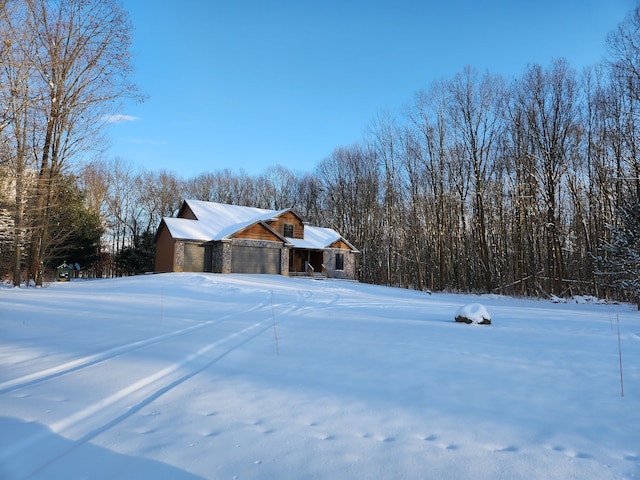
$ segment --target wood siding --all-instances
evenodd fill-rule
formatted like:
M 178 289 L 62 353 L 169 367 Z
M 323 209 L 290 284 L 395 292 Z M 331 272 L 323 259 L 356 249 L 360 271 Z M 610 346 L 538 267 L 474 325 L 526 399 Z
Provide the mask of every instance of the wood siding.
M 175 242 L 165 224 L 163 222 L 158 233 L 156 243 L 154 272 L 170 272 L 174 271 Z
M 280 216 L 274 221 L 268 222 L 270 226 L 280 234 L 284 236 L 284 225 L 287 224 L 293 225 L 293 238 L 304 239 L 304 225 L 301 219 L 291 211 L 289 211 L 284 213 Z
M 282 240 L 276 235 L 261 223 L 257 223 L 248 227 L 241 231 L 233 235 L 232 238 L 238 238 L 258 240 L 274 241 L 281 242 Z
M 189 206 L 185 203 L 183 203 L 182 207 L 178 213 L 177 218 L 184 218 L 186 219 L 197 220 L 197 218 Z
M 329 248 L 335 248 L 340 249 L 351 250 L 351 248 L 341 239 L 340 239 L 330 245 Z

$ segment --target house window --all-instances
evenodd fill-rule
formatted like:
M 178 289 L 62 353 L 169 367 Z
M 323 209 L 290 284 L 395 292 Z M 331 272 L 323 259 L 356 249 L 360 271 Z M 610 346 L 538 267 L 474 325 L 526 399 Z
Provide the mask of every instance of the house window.
M 335 269 L 338 270 L 343 270 L 344 268 L 344 254 L 342 253 L 337 253 L 335 256 Z
M 284 224 L 284 236 L 287 237 L 292 238 L 294 233 L 294 225 L 292 224 Z

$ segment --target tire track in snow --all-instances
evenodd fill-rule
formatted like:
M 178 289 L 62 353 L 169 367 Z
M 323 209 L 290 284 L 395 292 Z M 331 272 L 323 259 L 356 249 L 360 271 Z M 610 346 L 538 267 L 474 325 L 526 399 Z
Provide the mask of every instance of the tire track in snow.
M 272 328 L 273 318 L 270 314 L 267 318 L 228 335 L 201 348 L 183 359 L 116 392 L 104 399 L 50 425 L 48 430 L 19 441 L 0 453 L 0 465 L 26 449 L 31 449 L 41 442 L 46 442 L 49 437 L 56 434 L 71 440 L 72 444 L 57 450 L 43 449 L 51 454 L 46 457 L 33 458 L 29 465 L 30 471 L 23 478 L 31 478 L 43 472 L 47 467 L 97 436 L 117 425 L 177 386 L 213 365 L 231 353 Z M 235 339 L 239 340 L 221 352 L 215 353 L 216 347 Z M 301 309 L 298 305 L 280 312 L 277 316 Z
M 239 313 L 229 314 L 214 320 L 207 321 L 178 330 L 146 339 L 122 345 L 91 355 L 74 360 L 52 367 L 0 383 L 0 394 L 4 394 L 54 378 L 71 373 L 124 354 L 180 336 L 196 331 L 203 328 L 217 324 L 237 315 L 246 314 L 256 310 L 265 309 L 269 303 L 264 302 L 260 304 Z

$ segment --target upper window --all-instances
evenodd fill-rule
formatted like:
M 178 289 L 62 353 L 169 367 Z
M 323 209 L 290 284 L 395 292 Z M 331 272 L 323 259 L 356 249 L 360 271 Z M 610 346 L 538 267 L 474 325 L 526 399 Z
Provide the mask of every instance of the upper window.
M 292 224 L 284 224 L 284 236 L 287 237 L 292 238 L 294 233 L 294 225 Z

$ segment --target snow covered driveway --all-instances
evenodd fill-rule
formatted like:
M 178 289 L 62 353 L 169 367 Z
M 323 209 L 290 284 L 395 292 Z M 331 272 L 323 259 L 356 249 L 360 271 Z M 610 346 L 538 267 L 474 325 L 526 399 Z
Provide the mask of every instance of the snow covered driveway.
M 0 479 L 130 478 L 287 479 L 314 478 L 640 478 L 640 314 L 629 305 L 564 304 L 490 296 L 428 294 L 348 282 L 251 275 L 172 274 L 52 285 L 43 289 L 0 289 Z M 489 326 L 457 324 L 453 319 L 459 306 L 476 302 L 488 307 L 493 324 Z M 616 320 L 620 322 L 624 393 L 622 397 Z

